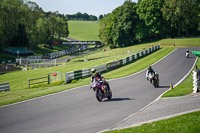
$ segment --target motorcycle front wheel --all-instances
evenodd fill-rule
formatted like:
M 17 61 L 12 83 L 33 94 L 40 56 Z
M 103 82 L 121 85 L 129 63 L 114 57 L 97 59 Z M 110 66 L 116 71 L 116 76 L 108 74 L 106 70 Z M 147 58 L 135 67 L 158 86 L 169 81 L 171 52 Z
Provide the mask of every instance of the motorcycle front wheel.
M 101 90 L 97 89 L 96 92 L 96 99 L 100 102 L 101 102 L 103 98 L 103 94 L 102 94 Z
M 156 80 L 152 80 L 152 83 L 156 89 L 157 85 Z

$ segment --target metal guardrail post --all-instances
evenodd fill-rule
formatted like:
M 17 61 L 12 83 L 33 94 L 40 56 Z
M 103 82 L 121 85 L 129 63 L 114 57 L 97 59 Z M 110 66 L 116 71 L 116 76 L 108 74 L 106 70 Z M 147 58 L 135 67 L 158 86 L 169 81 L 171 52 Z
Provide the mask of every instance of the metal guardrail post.
M 10 91 L 10 86 L 9 82 L 4 82 L 6 83 L 0 83 L 0 92 L 3 91 Z
M 48 74 L 48 84 L 50 84 L 50 74 Z
M 10 83 L 8 81 L 8 91 L 10 91 Z
M 28 78 L 28 88 L 30 88 L 30 78 Z

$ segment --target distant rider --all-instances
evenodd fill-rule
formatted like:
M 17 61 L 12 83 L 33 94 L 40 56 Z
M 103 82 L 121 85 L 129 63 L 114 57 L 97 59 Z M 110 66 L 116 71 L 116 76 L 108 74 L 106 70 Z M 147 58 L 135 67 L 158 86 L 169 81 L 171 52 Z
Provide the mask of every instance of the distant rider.
M 154 75 L 156 75 L 158 82 L 159 80 L 159 75 L 157 74 L 156 73 L 152 68 L 153 67 L 149 66 L 146 72 L 146 77 L 148 81 L 149 79 L 149 73 L 154 73 Z
M 93 68 L 91 70 L 92 73 L 91 78 L 91 83 L 98 78 L 99 80 L 103 82 L 104 85 L 107 85 L 109 91 L 110 89 L 110 87 L 108 82 L 106 81 L 105 80 L 101 73 L 96 72 L 96 70 L 97 69 Z
M 186 57 L 189 57 L 189 50 L 187 48 L 186 53 Z

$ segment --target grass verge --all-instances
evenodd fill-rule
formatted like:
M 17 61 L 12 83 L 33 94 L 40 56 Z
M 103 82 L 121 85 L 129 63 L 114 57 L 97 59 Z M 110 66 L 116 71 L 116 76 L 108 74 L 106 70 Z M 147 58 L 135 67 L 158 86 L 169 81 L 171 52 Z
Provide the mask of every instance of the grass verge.
M 200 127 L 200 111 L 196 112 L 195 112 L 179 116 L 165 120 L 161 120 L 161 121 L 154 122 L 147 124 L 145 124 L 141 126 L 134 127 L 121 130 L 118 130 L 106 132 L 104 133 L 160 133 L 158 132 L 163 133 L 196 133 L 199 131 Z

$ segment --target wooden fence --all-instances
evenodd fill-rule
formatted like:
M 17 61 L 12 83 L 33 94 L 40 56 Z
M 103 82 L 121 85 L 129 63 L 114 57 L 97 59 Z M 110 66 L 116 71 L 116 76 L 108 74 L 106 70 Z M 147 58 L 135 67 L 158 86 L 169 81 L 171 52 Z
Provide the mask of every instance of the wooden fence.
M 28 78 L 28 86 L 30 89 L 30 85 L 38 84 L 42 83 L 46 83 L 46 81 L 49 85 L 50 83 L 50 75 L 47 76 L 34 79 L 32 79 Z M 42 79 L 48 79 L 44 81 L 42 81 L 31 83 L 31 81 L 41 80 Z

